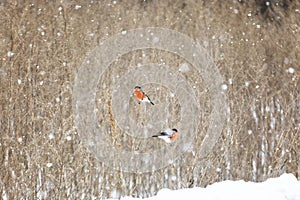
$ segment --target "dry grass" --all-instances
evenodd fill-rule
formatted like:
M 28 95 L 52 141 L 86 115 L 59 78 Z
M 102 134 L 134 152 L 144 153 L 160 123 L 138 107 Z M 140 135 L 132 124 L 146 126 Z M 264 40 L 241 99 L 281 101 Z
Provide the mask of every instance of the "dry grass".
M 190 1 L 174 1 L 142 0 L 126 2 L 96 1 L 84 1 L 80 2 L 68 1 L 40 3 L 42 1 L 7 1 L 0 4 L 0 132 L 0 195 L 13 199 L 89 199 L 93 196 L 99 198 L 114 196 L 116 192 L 120 194 L 144 197 L 153 196 L 162 186 L 174 189 L 186 187 L 203 186 L 219 181 L 228 179 L 237 180 L 262 181 L 269 177 L 275 177 L 285 172 L 294 173 L 299 179 L 300 165 L 300 77 L 300 46 L 299 1 L 274 0 L 268 8 L 263 0 L 248 3 L 237 1 L 224 2 L 212 1 L 208 3 Z M 123 30 L 148 26 L 169 28 L 186 34 L 203 44 L 210 53 L 228 86 L 227 94 L 230 112 L 221 136 L 213 152 L 204 159 L 199 159 L 196 147 L 195 154 L 188 153 L 166 168 L 151 173 L 131 174 L 111 170 L 93 157 L 81 142 L 74 125 L 74 117 L 72 111 L 72 91 L 74 76 L 87 54 L 103 40 Z M 161 58 L 170 66 L 176 66 L 183 61 L 170 53 L 153 50 L 145 50 L 146 57 L 139 61 L 141 51 L 129 53 L 111 65 L 110 70 L 99 83 L 97 98 L 103 100 L 97 106 L 102 112 L 97 115 L 100 124 L 112 133 L 111 142 L 116 145 L 134 149 L 138 139 L 128 137 L 122 138 L 122 133 L 114 120 L 109 96 L 114 77 L 127 71 L 138 63 L 161 62 Z M 194 142 L 194 146 L 200 146 L 210 116 L 209 97 L 201 77 L 191 74 L 184 78 L 191 84 L 197 81 L 196 92 L 203 107 L 199 131 Z M 295 73 L 287 73 L 290 67 L 294 69 Z M 6 56 L 9 51 L 15 54 L 11 57 Z M 155 101 L 165 101 L 154 96 Z M 75 5 L 81 5 L 81 9 L 75 9 Z M 151 144 L 157 148 L 162 144 Z M 108 87 L 101 89 L 104 82 Z

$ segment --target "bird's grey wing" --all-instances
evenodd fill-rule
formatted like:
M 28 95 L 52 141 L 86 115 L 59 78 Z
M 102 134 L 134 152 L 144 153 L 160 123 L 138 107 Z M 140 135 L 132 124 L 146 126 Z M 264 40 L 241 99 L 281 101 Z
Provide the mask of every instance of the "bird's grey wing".
M 144 94 L 146 93 L 141 89 L 143 88 L 139 88 L 140 92 L 142 92 Z
M 164 132 L 161 132 L 159 136 L 168 136 L 168 133 Z
M 169 128 L 164 131 L 167 135 L 172 136 L 173 134 L 173 130 Z

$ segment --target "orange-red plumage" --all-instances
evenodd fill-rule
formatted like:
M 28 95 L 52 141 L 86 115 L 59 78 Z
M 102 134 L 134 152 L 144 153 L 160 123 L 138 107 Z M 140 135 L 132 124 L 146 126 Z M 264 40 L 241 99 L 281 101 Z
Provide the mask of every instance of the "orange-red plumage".
M 140 101 L 138 102 L 148 102 L 152 104 L 153 106 L 154 104 L 150 99 L 145 93 L 142 89 L 142 88 L 138 86 L 137 85 L 134 89 L 133 95 Z
M 177 131 L 173 131 L 173 134 L 170 138 L 171 142 L 173 142 L 177 139 L 178 135 L 178 132 Z
M 145 94 L 142 92 L 137 88 L 135 88 L 134 91 L 134 96 L 139 100 L 144 99 L 145 98 Z

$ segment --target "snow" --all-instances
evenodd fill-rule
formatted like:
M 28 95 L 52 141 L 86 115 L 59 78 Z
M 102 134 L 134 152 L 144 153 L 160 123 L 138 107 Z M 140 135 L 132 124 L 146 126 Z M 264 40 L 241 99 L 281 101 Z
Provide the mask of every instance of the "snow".
M 44 76 L 46 72 L 45 71 L 41 71 L 40 74 L 40 75 Z
M 250 135 L 253 133 L 251 129 L 249 129 L 248 132 L 249 136 Z
M 288 58 L 284 58 L 284 64 L 289 64 L 289 59 Z
M 75 5 L 75 9 L 77 10 L 81 8 L 81 5 Z
M 158 37 L 154 37 L 153 39 L 153 43 L 158 43 L 159 42 L 159 38 Z
M 179 70 L 180 72 L 185 73 L 189 71 L 190 69 L 189 70 L 189 65 L 186 63 L 182 63 L 181 65 L 180 63 Z
M 49 168 L 53 166 L 53 164 L 52 163 L 48 163 L 45 165 Z
M 51 132 L 48 137 L 49 137 L 50 140 L 54 139 L 54 136 Z
M 162 189 L 157 193 L 157 196 L 150 197 L 144 200 L 181 199 L 187 199 L 191 200 L 195 199 L 224 200 L 266 200 L 270 199 L 275 200 L 300 200 L 300 181 L 298 181 L 294 175 L 290 174 L 284 174 L 279 177 L 275 178 L 271 178 L 264 182 L 257 183 L 251 182 L 246 182 L 242 180 L 236 181 L 231 181 L 229 180 L 217 183 L 212 184 L 205 188 L 198 187 L 178 190 Z M 127 200 L 138 200 L 138 198 L 128 197 L 124 197 L 120 199 Z
M 222 84 L 221 89 L 222 87 L 223 92 L 224 91 L 228 89 L 228 86 L 226 84 Z
M 8 57 L 11 57 L 15 54 L 11 51 L 8 51 L 7 54 Z
M 71 141 L 72 139 L 72 137 L 71 136 L 67 136 L 66 139 L 67 141 Z
M 20 137 L 16 140 L 20 143 L 22 143 L 23 139 L 24 138 Z
M 295 69 L 291 67 L 289 69 L 288 67 L 288 72 L 292 74 L 295 72 Z
M 247 81 L 245 83 L 246 88 L 247 87 L 248 87 L 250 83 Z

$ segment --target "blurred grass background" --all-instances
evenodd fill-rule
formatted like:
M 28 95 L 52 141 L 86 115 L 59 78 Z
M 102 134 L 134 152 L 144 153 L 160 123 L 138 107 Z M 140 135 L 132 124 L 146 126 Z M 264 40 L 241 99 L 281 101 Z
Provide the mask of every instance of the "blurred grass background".
M 291 0 L 221 1 L 165 0 L 124 1 L 2 1 L 0 5 L 0 192 L 2 199 L 85 199 L 115 197 L 127 195 L 138 197 L 152 197 L 160 188 L 167 187 L 173 189 L 201 186 L 228 179 L 233 180 L 262 181 L 270 177 L 276 177 L 285 172 L 293 173 L 299 180 L 300 164 L 300 71 L 300 2 Z M 113 171 L 93 157 L 81 142 L 74 125 L 74 117 L 72 111 L 72 88 L 74 81 L 74 75 L 87 54 L 102 41 L 121 31 L 144 27 L 164 27 L 189 35 L 209 51 L 225 80 L 229 105 L 228 118 L 214 151 L 201 161 L 197 156 L 197 149 L 193 152 L 187 153 L 172 164 L 163 169 L 151 173 L 133 174 Z M 100 121 L 108 116 L 109 126 L 116 128 L 116 124 L 110 114 L 110 99 L 104 95 L 110 94 L 110 84 L 115 75 L 121 74 L 124 67 L 153 62 L 164 62 L 172 66 L 182 62 L 171 53 L 147 50 L 133 52 L 122 57 L 120 62 L 116 61 L 106 79 L 100 82 L 97 97 L 106 103 L 97 103 L 98 108 L 103 108 L 105 112 L 104 116 L 98 115 Z M 199 146 L 208 121 L 210 107 L 201 117 L 203 126 L 199 129 L 194 146 Z M 186 78 L 191 82 L 198 80 L 195 91 L 204 92 L 206 87 L 199 77 L 191 75 Z M 199 100 L 204 105 L 209 105 L 209 98 L 204 93 Z M 115 145 L 120 143 L 117 130 L 112 136 Z M 143 59 L 138 59 L 142 53 L 146 55 Z M 103 81 L 108 86 L 103 89 Z

